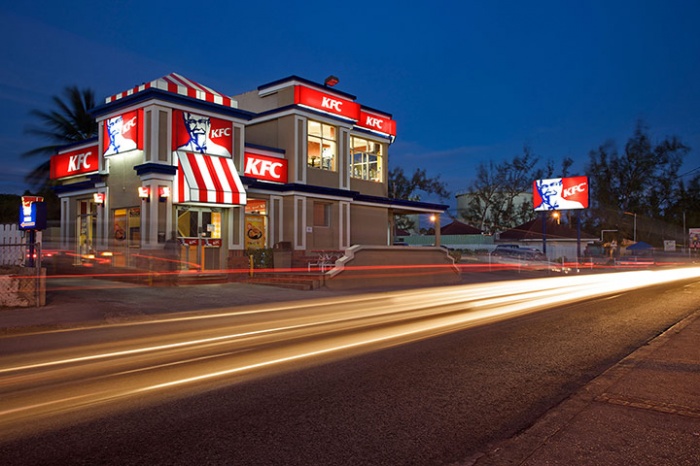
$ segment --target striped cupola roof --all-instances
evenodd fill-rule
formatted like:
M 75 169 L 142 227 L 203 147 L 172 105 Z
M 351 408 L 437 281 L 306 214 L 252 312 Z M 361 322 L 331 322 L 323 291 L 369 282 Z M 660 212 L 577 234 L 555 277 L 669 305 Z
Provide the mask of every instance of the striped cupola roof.
M 176 94 L 193 98 L 220 105 L 237 108 L 237 101 L 208 87 L 186 78 L 176 73 L 172 73 L 168 75 L 147 83 L 142 84 L 126 91 L 110 96 L 105 99 L 105 103 L 108 104 L 149 89 L 158 89 Z

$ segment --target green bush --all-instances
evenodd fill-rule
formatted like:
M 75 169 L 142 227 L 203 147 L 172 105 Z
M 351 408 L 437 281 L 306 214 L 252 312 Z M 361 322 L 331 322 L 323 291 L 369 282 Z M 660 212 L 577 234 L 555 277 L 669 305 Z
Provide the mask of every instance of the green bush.
M 458 262 L 461 260 L 462 256 L 462 251 L 460 250 L 449 250 L 449 255 L 456 261 L 454 262 Z
M 259 249 L 246 249 L 245 252 L 246 257 L 253 256 L 253 267 L 259 269 L 273 268 L 273 248 L 261 248 Z

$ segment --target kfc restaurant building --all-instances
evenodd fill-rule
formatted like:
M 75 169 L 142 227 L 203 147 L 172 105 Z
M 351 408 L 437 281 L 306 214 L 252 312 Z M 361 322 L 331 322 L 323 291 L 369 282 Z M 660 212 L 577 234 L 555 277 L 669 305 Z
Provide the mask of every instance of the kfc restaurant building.
M 117 266 L 138 266 L 139 258 L 157 256 L 173 234 L 181 243 L 181 259 L 196 269 L 213 270 L 246 266 L 245 250 L 284 245 L 292 250 L 294 257 L 302 258 L 321 250 L 342 251 L 354 244 L 385 246 L 392 245 L 393 217 L 397 214 L 441 214 L 447 206 L 388 198 L 388 150 L 396 135 L 396 126 L 390 114 L 357 103 L 355 96 L 295 76 L 261 86 L 255 91 L 229 97 L 174 73 L 107 98 L 93 113 L 99 125 L 99 138 L 65 148 L 51 158 L 51 175 L 61 202 L 61 246 L 76 253 L 76 257 L 108 251 Z

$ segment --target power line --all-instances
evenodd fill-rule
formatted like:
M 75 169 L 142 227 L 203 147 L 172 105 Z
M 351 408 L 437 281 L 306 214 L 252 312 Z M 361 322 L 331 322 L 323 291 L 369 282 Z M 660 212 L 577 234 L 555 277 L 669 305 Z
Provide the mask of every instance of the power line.
M 678 176 L 678 178 L 682 178 L 691 174 L 694 172 L 699 171 L 700 169 L 700 167 L 697 167 L 685 173 Z

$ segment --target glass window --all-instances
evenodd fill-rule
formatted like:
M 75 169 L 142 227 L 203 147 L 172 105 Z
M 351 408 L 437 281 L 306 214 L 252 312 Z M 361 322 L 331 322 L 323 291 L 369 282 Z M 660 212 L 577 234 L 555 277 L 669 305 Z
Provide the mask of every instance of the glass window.
M 351 137 L 351 150 L 350 173 L 352 177 L 371 181 L 382 182 L 383 147 L 381 143 L 357 137 Z
M 115 209 L 113 212 L 114 234 L 114 239 L 117 240 L 116 246 L 140 247 L 140 224 L 141 216 L 140 207 L 132 207 L 130 208 Z
M 202 237 L 220 239 L 221 235 L 222 215 L 220 209 L 192 209 L 185 206 L 178 206 L 177 219 L 178 237 L 185 238 L 195 238 Z
M 337 130 L 334 126 L 314 121 L 308 121 L 307 164 L 311 167 L 327 170 L 336 171 L 337 155 Z
M 330 210 L 331 204 L 326 203 L 315 202 L 313 211 L 314 215 L 313 220 L 313 225 L 316 227 L 330 227 Z

